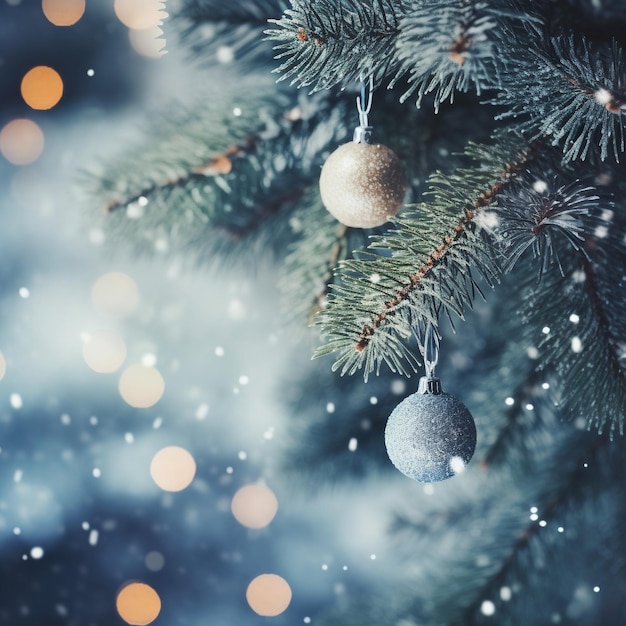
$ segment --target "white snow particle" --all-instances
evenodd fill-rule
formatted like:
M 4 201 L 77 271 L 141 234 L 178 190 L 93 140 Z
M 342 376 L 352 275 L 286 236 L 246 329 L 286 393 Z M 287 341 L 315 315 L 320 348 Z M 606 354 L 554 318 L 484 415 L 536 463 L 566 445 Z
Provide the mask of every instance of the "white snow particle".
M 145 367 L 155 367 L 157 363 L 157 358 L 155 354 L 151 353 L 145 353 L 141 358 L 141 364 Z
M 548 335 L 550 332 L 550 327 L 546 326 L 544 328 L 543 326 L 542 332 L 543 334 Z
M 354 437 L 349 440 L 348 447 L 349 451 L 353 452 L 357 450 L 358 444 L 358 440 Z
M 243 461 L 247 459 L 247 453 L 244 451 L 240 451 L 238 454 L 238 458 Z
M 224 356 L 225 352 L 223 347 L 219 346 L 217 347 L 216 347 L 214 352 L 216 356 L 220 357 Z
M 481 607 L 480 609 L 482 614 L 486 616 L 491 616 L 495 614 L 496 610 L 495 604 L 492 601 L 486 600 L 482 602 Z
M 126 214 L 129 219 L 140 219 L 144 214 L 144 208 L 137 202 L 133 202 L 128 205 L 126 209 Z
M 238 380 L 239 384 L 242 385 L 247 385 L 249 382 L 249 377 L 245 375 L 241 375 Z
M 88 539 L 88 542 L 90 546 L 96 546 L 98 541 L 99 535 L 99 534 L 97 530 L 94 529 L 90 531 Z
M 613 100 L 613 95 L 608 89 L 604 88 L 600 88 L 594 92 L 594 97 L 597 103 L 604 106 Z
M 326 406 L 326 411 L 331 414 L 335 412 L 335 404 L 331 402 L 328 402 Z
M 44 552 L 43 548 L 39 546 L 35 546 L 30 550 L 30 554 L 33 559 L 39 559 L 43 557 L 44 553 Z
M 29 298 L 30 294 L 30 293 L 29 289 L 25 287 L 21 287 L 18 292 L 21 298 L 25 299 Z
M 21 409 L 23 406 L 23 401 L 21 395 L 17 393 L 12 393 L 10 396 L 10 403 L 13 409 Z
M 534 405 L 530 403 L 527 403 L 525 406 L 526 410 L 530 411 L 534 410 Z
M 562 533 L 564 532 L 564 528 L 561 526 L 560 525 L 557 529 L 557 532 Z
M 515 402 L 514 398 L 510 397 L 507 397 L 505 400 L 505 404 L 508 406 L 513 406 Z
M 15 483 L 17 483 L 21 482 L 23 475 L 23 471 L 20 469 L 19 469 L 14 472 L 14 474 L 13 479 Z
M 206 403 L 201 403 L 197 408 L 195 414 L 196 420 L 201 421 L 205 419 L 209 413 L 210 408 L 208 404 Z
M 241 116 L 243 112 L 241 108 L 239 107 L 234 107 L 233 110 L 233 115 L 237 117 L 239 117 Z
M 542 384 L 542 389 L 547 390 L 550 388 L 550 384 L 546 382 L 545 382 L 543 383 Z
M 510 601 L 512 597 L 512 592 L 511 588 L 507 586 L 503 586 L 500 590 L 500 597 L 502 601 Z
M 577 336 L 572 338 L 571 343 L 571 349 L 574 353 L 578 353 L 582 352 L 583 348 L 582 342 L 580 338 Z
M 608 235 L 608 227 L 603 225 L 601 225 L 596 227 L 594 231 L 594 235 L 598 238 L 603 239 L 601 238 L 606 238 Z
M 458 474 L 464 472 L 466 468 L 466 464 L 462 458 L 458 456 L 454 456 L 450 459 L 449 464 L 450 468 L 454 474 Z
M 529 346 L 526 351 L 529 358 L 535 360 L 539 358 L 539 351 L 536 347 L 532 346 Z
M 405 393 L 406 387 L 406 382 L 401 379 L 397 379 L 391 382 L 391 392 L 395 395 L 400 395 Z
M 126 432 L 124 437 L 127 444 L 132 444 L 134 441 L 134 436 L 132 433 L 128 432 Z
M 594 586 L 593 589 L 594 592 L 597 593 L 600 591 L 600 587 L 598 586 Z
M 98 478 L 101 476 L 101 470 L 97 467 L 93 469 L 92 472 L 93 477 Z
M 586 274 L 585 274 L 584 270 L 577 270 L 572 274 L 572 278 L 575 283 L 580 283 L 585 282 L 586 278 Z
M 375 396 L 371 396 L 373 397 L 370 397 L 369 401 L 371 405 L 375 405 L 378 404 L 378 398 Z
M 569 317 L 569 321 L 574 324 L 578 324 L 580 320 L 580 319 L 579 315 L 572 313 Z
M 533 183 L 533 189 L 538 193 L 545 193 L 548 189 L 548 183 L 542 180 L 538 180 Z

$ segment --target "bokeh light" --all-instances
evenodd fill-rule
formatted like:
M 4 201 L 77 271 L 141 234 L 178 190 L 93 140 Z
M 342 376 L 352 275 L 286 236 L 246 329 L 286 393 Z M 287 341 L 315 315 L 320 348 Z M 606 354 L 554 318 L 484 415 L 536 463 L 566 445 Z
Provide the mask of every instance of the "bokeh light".
M 161 398 L 164 392 L 165 385 L 163 378 L 157 368 L 136 364 L 128 367 L 121 374 L 118 385 L 119 392 L 124 400 L 131 406 L 137 408 L 148 408 L 156 404 Z
M 146 29 L 130 29 L 128 33 L 130 42 L 133 49 L 142 56 L 149 58 L 158 58 L 166 54 L 164 49 L 166 42 L 162 36 L 164 32 L 156 25 Z
M 231 511 L 236 520 L 242 525 L 248 528 L 258 529 L 267 526 L 273 519 L 278 509 L 278 501 L 273 491 L 265 485 L 261 483 L 256 483 L 243 486 L 234 495 L 231 502 Z
M 157 592 L 147 584 L 139 582 L 132 582 L 125 585 L 119 592 L 116 599 L 116 607 L 119 614 L 122 619 L 129 624 L 139 626 L 144 626 L 154 621 L 160 613 L 161 607 L 161 601 Z
M 43 151 L 44 147 L 44 135 L 42 130 L 36 123 L 31 120 L 23 118 L 18 118 L 7 123 L 0 132 L 0 151 L 5 158 L 10 162 L 16 165 L 26 165 L 32 163 L 37 160 Z
M 254 612 L 262 616 L 266 616 L 271 617 L 276 616 L 284 612 L 290 604 L 292 596 L 292 592 L 288 583 L 281 577 L 275 574 L 263 574 L 253 579 L 249 585 L 246 592 L 246 600 Z
M 3 354 L 0 351 L 0 379 L 1 381 L 4 377 L 6 373 L 6 361 Z
M 114 5 L 115 12 L 119 20 L 127 27 L 133 29 L 147 29 L 157 25 L 168 15 L 163 11 L 164 3 L 160 0 L 115 0 Z
M 150 473 L 154 481 L 162 490 L 166 491 L 175 492 L 180 491 L 188 487 L 194 479 L 196 471 L 196 464 L 194 458 L 186 449 L 176 446 L 169 446 L 162 449 L 153 457 L 150 468 Z
M 126 357 L 127 351 L 126 345 L 123 339 L 116 333 L 109 331 L 101 330 L 86 334 L 83 338 L 83 357 L 87 365 L 93 370 L 98 373 L 111 373 L 117 371 L 122 365 Z
M 110 272 L 103 275 L 96 280 L 92 287 L 91 294 L 92 303 L 95 310 L 99 313 L 106 316 L 114 318 L 122 318 L 127 316 L 134 312 L 139 303 L 139 293 L 138 288 L 134 280 L 129 276 L 121 272 Z
M 27 72 L 22 79 L 21 84 L 21 93 L 24 100 L 31 108 L 39 110 L 48 110 L 55 106 L 60 100 L 63 94 L 63 82 L 60 75 L 53 68 L 46 66 L 36 66 Z
M 85 10 L 85 0 L 42 0 L 42 9 L 45 16 L 51 23 L 57 26 L 70 26 L 78 22 L 83 15 Z

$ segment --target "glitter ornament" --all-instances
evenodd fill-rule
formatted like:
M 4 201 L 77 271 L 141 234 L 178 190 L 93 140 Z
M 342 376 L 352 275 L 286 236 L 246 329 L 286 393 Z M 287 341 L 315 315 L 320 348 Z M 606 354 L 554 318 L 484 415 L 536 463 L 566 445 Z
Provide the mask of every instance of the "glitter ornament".
M 418 392 L 406 398 L 394 410 L 388 420 L 385 431 L 385 443 L 390 460 L 399 471 L 416 481 L 429 483 L 447 479 L 463 471 L 473 455 L 476 444 L 476 430 L 473 418 L 466 406 L 453 396 L 442 392 L 439 379 L 422 377 Z
M 401 161 L 393 151 L 381 144 L 356 143 L 354 141 L 341 146 L 332 153 L 323 166 L 320 179 L 320 189 L 322 200 L 326 208 L 338 221 L 349 227 L 370 228 L 382 225 L 391 217 L 396 214 L 402 205 L 407 188 L 405 174 Z
M 406 177 L 402 163 L 396 154 L 384 145 L 372 143 L 372 128 L 369 124 L 368 115 L 371 108 L 373 83 L 370 78 L 368 95 L 365 83 L 361 84 L 361 97 L 356 99 L 360 122 L 354 133 L 353 141 L 337 148 L 329 157 L 323 166 L 320 178 L 320 190 L 322 201 L 329 212 L 339 221 L 347 227 L 370 228 L 380 226 L 397 213 L 402 205 L 407 189 Z

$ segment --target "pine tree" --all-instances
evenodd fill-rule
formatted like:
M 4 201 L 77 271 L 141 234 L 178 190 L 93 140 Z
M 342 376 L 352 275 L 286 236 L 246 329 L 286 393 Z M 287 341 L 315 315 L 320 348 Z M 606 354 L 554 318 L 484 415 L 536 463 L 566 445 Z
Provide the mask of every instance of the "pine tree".
M 411 496 L 389 530 L 397 537 L 406 585 L 381 588 L 315 620 L 326 625 L 553 624 L 621 624 L 626 618 L 619 594 L 626 582 L 626 510 L 623 435 L 626 404 L 626 182 L 624 133 L 626 117 L 626 3 L 619 0 L 442 0 L 242 0 L 233 4 L 209 0 L 180 0 L 167 26 L 169 46 L 182 45 L 201 61 L 227 63 L 235 79 L 208 100 L 199 88 L 197 106 L 157 118 L 139 149 L 110 163 L 93 186 L 94 203 L 106 206 L 105 226 L 140 251 L 166 250 L 186 253 L 209 265 L 233 261 L 248 267 L 270 254 L 280 278 L 286 317 L 295 329 L 313 323 L 319 360 L 300 380 L 295 372 L 284 401 L 294 408 L 293 444 L 283 465 L 312 487 L 328 481 L 365 481 L 376 472 L 394 472 L 384 452 L 383 432 L 387 416 L 402 397 L 402 378 L 420 372 L 424 332 L 434 326 L 442 344 L 438 373 L 445 387 L 470 407 L 477 423 L 478 445 L 473 462 L 462 475 Z M 341 225 L 324 209 L 319 192 L 319 170 L 331 151 L 349 139 L 358 119 L 354 99 L 370 76 L 374 85 L 371 117 L 377 140 L 394 149 L 405 165 L 410 185 L 406 206 L 384 226 L 366 230 Z M 318 403 L 322 387 L 344 408 L 341 421 Z M 351 438 L 359 439 L 358 454 L 346 446 Z

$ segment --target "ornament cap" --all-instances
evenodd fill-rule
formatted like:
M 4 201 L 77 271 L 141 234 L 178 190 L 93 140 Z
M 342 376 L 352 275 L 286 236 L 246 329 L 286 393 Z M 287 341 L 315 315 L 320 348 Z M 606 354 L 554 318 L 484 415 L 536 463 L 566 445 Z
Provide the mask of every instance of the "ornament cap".
M 359 126 L 354 129 L 353 140 L 354 143 L 358 143 L 373 144 L 373 126 Z
M 440 395 L 443 393 L 441 383 L 439 378 L 433 377 L 429 377 L 425 376 L 420 378 L 418 389 L 418 394 L 425 394 Z

